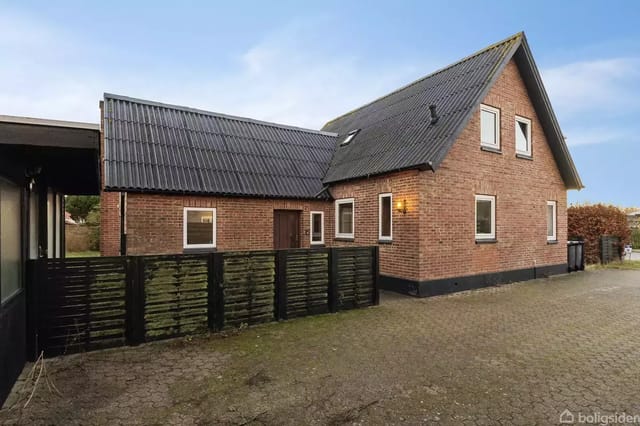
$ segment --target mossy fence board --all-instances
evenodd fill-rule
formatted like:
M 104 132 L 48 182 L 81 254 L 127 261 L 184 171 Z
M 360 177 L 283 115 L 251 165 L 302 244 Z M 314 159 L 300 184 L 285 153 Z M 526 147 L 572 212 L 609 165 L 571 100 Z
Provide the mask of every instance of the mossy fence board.
M 144 314 L 146 340 L 151 340 L 186 335 L 206 331 L 208 327 L 208 266 L 206 256 L 185 256 L 180 257 L 166 256 L 143 258 L 145 299 Z
M 247 326 L 278 320 L 362 307 L 378 304 L 378 247 L 353 248 L 327 248 L 268 251 L 224 252 L 191 255 L 133 256 L 102 258 L 48 259 L 30 260 L 28 270 L 28 329 L 29 359 L 35 359 L 42 350 L 48 356 L 126 345 L 133 345 L 149 341 L 229 328 Z
M 329 312 L 328 296 L 329 284 L 329 250 L 300 250 L 296 251 L 285 252 L 286 258 L 285 277 L 287 294 L 286 313 L 286 318 L 291 318 L 325 313 Z
M 38 317 L 37 326 L 38 330 L 37 339 L 38 347 L 46 349 L 48 356 L 120 346 L 125 345 L 126 297 L 126 258 L 87 258 L 85 259 L 53 259 L 37 262 L 28 279 L 39 281 L 37 294 L 29 294 L 28 313 L 32 314 L 37 311 Z
M 237 327 L 244 324 L 251 325 L 272 321 L 274 317 L 275 271 L 275 252 L 233 252 L 223 253 L 223 290 L 222 295 L 224 302 L 224 327 Z

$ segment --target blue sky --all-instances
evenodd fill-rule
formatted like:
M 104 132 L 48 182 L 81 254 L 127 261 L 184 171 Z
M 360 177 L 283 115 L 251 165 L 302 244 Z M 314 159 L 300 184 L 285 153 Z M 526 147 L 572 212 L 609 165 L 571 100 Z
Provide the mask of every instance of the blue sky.
M 98 102 L 104 91 L 318 129 L 328 120 L 520 30 L 525 31 L 579 172 L 587 188 L 569 193 L 570 202 L 604 202 L 627 206 L 640 206 L 640 32 L 640 4 L 636 1 L 546 1 L 524 2 L 329 1 L 181 2 L 144 1 L 74 2 L 0 1 L 0 113 L 93 122 L 98 122 Z

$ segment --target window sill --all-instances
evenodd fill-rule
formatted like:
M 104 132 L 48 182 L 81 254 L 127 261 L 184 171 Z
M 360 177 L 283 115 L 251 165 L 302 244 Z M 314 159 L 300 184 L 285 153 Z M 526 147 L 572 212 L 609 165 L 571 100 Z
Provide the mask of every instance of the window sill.
M 483 151 L 498 154 L 502 154 L 502 152 L 500 148 L 496 148 L 487 146 L 481 145 L 480 149 Z
M 533 157 L 531 155 L 519 153 L 516 153 L 516 158 L 521 159 L 532 161 L 533 161 Z
M 547 240 L 547 244 L 550 245 L 558 244 L 558 240 Z
M 478 244 L 490 244 L 497 243 L 497 239 L 493 238 L 479 239 L 476 238 L 475 243 Z
M 216 247 L 204 247 L 196 248 L 188 247 L 184 247 L 183 250 L 183 254 L 191 254 L 210 253 L 218 251 Z
M 393 242 L 393 240 L 391 239 L 379 239 L 378 242 L 380 244 L 392 244 Z
M 334 241 L 353 242 L 356 240 L 352 237 L 336 237 L 335 236 Z
M 325 247 L 325 243 L 323 242 L 313 242 L 311 243 L 310 244 L 310 248 L 321 248 Z

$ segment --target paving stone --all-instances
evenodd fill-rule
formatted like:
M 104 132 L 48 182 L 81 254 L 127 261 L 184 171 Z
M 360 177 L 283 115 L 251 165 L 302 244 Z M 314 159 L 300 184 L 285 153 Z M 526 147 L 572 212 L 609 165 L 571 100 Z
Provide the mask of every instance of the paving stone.
M 175 340 L 50 359 L 46 360 L 49 377 L 63 395 L 59 396 L 41 384 L 26 410 L 21 408 L 29 393 L 13 392 L 7 408 L 0 411 L 0 424 L 261 424 L 294 424 L 555 424 L 564 408 L 585 414 L 640 413 L 640 332 L 640 271 L 593 271 L 426 299 L 383 295 L 380 307 L 269 324 L 234 333 Z

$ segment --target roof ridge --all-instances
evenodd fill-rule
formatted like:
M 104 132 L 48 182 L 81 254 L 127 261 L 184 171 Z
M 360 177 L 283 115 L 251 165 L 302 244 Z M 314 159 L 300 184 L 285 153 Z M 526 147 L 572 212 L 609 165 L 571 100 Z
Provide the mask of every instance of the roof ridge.
M 522 38 L 525 32 L 521 31 L 500 41 L 496 42 L 458 60 L 450 64 L 436 70 L 405 85 L 356 108 L 333 119 L 324 124 L 325 126 L 354 113 L 366 107 L 408 88 L 425 80 L 456 66 L 500 45 Z
M 177 110 L 199 114 L 233 120 L 242 121 L 255 124 L 284 129 L 298 131 L 326 136 L 337 137 L 337 133 L 320 130 L 310 129 L 296 126 L 277 123 L 245 117 L 236 116 L 184 106 L 153 101 L 105 92 L 103 96 L 105 100 L 109 98 L 129 102 L 164 108 Z

